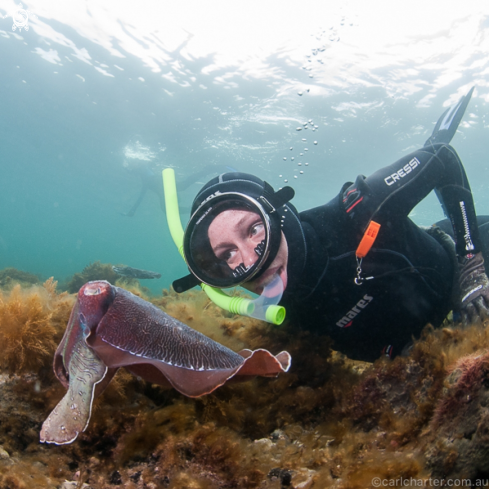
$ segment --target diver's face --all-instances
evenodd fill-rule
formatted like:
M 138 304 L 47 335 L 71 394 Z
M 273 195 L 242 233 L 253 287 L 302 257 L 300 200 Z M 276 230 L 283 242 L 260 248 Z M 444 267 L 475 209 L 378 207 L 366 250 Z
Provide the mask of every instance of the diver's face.
M 261 255 L 259 246 L 265 238 L 265 231 L 264 224 L 259 214 L 248 210 L 230 209 L 217 215 L 210 225 L 208 231 L 209 240 L 213 251 L 217 258 L 226 262 L 233 271 L 242 264 L 247 269 L 254 265 Z M 268 269 L 256 280 L 243 284 L 243 286 L 254 292 L 260 293 L 263 289 L 278 273 L 281 277 L 285 288 L 287 281 L 287 275 L 286 271 L 288 254 L 287 243 L 282 232 L 282 241 L 276 257 Z
M 253 265 L 260 258 L 255 250 L 265 238 L 265 231 L 263 222 L 259 214 L 245 210 L 229 209 L 217 215 L 210 225 L 208 231 L 209 240 L 213 251 L 217 258 L 227 263 L 230 268 L 234 270 L 241 264 L 247 269 Z

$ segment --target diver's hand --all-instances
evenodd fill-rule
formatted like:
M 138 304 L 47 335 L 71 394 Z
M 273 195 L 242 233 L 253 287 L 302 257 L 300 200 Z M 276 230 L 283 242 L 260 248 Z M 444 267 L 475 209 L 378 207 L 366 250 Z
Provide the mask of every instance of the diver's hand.
M 459 287 L 460 291 L 460 309 L 463 323 L 465 326 L 477 321 L 483 321 L 489 318 L 489 279 L 486 275 L 482 253 L 479 252 L 469 259 L 464 258 L 460 265 Z

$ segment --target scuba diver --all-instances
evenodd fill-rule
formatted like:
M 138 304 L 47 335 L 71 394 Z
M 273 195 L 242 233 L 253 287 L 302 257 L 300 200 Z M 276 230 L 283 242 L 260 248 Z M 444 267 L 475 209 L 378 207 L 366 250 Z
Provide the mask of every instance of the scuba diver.
M 123 167 L 128 169 L 131 173 L 140 177 L 141 181 L 141 189 L 138 197 L 135 203 L 127 213 L 120 213 L 125 216 L 133 217 L 148 191 L 155 193 L 158 197 L 161 209 L 165 211 L 165 200 L 161 180 L 161 173 L 156 171 L 152 166 L 152 162 L 144 160 L 133 159 L 124 161 Z M 199 171 L 193 173 L 188 177 L 178 182 L 179 190 L 185 190 L 193 184 L 197 182 L 200 178 L 211 174 L 215 174 L 224 171 L 235 171 L 233 168 L 216 165 L 207 165 Z
M 201 283 L 221 289 L 240 285 L 258 294 L 274 295 L 276 287 L 291 323 L 295 326 L 330 336 L 334 340 L 333 348 L 354 359 L 372 361 L 383 355 L 397 356 L 428 323 L 438 327 L 451 310 L 458 311 L 465 324 L 489 318 L 489 281 L 484 266 L 485 243 L 489 240 L 488 217 L 477 218 L 470 188 L 461 160 L 450 144 L 473 93 L 473 89 L 440 117 L 431 136 L 421 148 L 367 177 L 359 175 L 354 182 L 345 183 L 337 196 L 324 205 L 299 213 L 290 202 L 294 195 L 293 188 L 285 187 L 276 191 L 267 183 L 252 175 L 234 172 L 222 174 L 208 182 L 195 197 L 189 222 L 183 237 L 183 253 L 191 274 L 174 282 L 175 291 L 181 292 Z M 408 215 L 433 189 L 436 193 L 448 218 L 429 228 L 417 226 Z

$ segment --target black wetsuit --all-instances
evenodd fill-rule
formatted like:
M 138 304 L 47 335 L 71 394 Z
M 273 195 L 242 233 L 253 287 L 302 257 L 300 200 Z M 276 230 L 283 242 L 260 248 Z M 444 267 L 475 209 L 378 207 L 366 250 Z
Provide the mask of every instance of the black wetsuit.
M 283 299 L 290 320 L 301 327 L 330 335 L 334 341 L 334 348 L 355 359 L 373 361 L 383 353 L 395 356 L 429 323 L 439 326 L 453 306 L 453 295 L 458 269 L 455 254 L 441 237 L 416 225 L 408 216 L 411 210 L 434 189 L 452 223 L 457 255 L 463 256 L 483 250 L 471 193 L 462 163 L 453 148 L 445 144 L 432 144 L 408 155 L 368 177 L 359 176 L 354 183 L 345 184 L 337 197 L 325 205 L 300 213 L 307 251 L 306 265 L 298 280 L 292 276 Z M 378 235 L 371 249 L 362 261 L 360 275 L 357 268 L 356 250 L 371 220 L 381 225 Z M 289 242 L 289 260 L 293 260 L 294 246 Z M 440 225 L 448 232 L 452 226 L 447 222 Z M 484 240 L 489 236 L 485 231 Z

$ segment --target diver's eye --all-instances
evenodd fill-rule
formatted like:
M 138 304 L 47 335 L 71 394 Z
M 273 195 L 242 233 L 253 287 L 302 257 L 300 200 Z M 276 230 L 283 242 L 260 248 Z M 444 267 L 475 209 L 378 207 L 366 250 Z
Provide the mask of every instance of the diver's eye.
M 260 220 L 259 222 L 253 225 L 252 226 L 250 230 L 250 235 L 253 237 L 264 235 L 264 225 Z
M 236 255 L 237 251 L 236 249 L 227 249 L 229 250 L 224 250 L 220 253 L 218 254 L 217 258 L 228 263 L 232 261 Z

